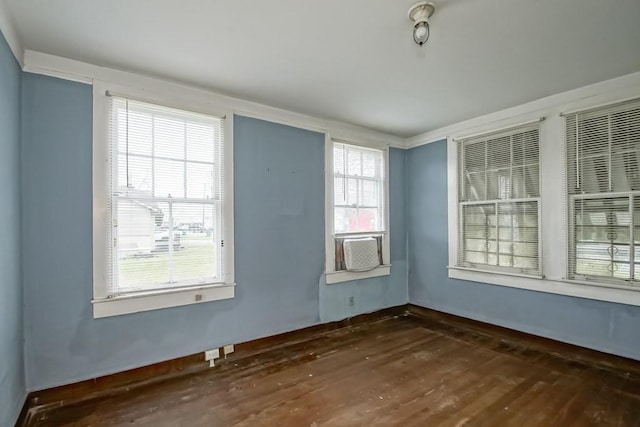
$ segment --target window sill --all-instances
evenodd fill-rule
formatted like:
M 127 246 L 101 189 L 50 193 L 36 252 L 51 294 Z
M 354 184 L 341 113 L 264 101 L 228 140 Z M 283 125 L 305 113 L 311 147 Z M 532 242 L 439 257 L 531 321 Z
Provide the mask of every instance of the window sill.
M 166 308 L 214 301 L 218 300 L 235 298 L 235 283 L 229 284 L 214 284 L 201 286 L 154 291 L 119 296 L 106 299 L 98 299 L 92 300 L 94 318 L 101 318 Z
M 532 276 L 512 274 L 504 274 L 495 272 L 454 267 L 448 267 L 448 278 L 457 279 L 535 291 L 568 296 L 618 303 L 636 306 L 640 306 L 640 288 L 626 287 L 602 283 L 560 279 L 553 279 L 536 276 Z
M 326 273 L 326 284 L 332 284 L 350 281 L 390 275 L 390 271 L 391 265 L 387 264 L 388 265 L 382 265 L 372 270 L 363 272 L 356 272 L 344 271 L 330 272 Z

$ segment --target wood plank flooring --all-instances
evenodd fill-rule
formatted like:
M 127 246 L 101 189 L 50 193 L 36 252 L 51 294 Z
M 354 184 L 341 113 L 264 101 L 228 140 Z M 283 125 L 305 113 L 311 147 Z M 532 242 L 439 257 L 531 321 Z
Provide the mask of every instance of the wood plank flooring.
M 141 387 L 116 396 L 102 398 L 38 414 L 29 421 L 36 426 L 283 426 L 564 426 L 640 426 L 640 374 L 615 367 L 605 368 L 526 346 L 466 327 L 404 315 L 396 316 L 311 336 L 244 358 L 231 359 L 211 370 Z

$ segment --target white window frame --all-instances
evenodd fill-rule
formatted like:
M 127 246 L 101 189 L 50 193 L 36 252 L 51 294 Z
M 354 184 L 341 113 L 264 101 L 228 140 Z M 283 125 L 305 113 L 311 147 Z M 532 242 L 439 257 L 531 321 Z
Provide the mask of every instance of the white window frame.
M 568 280 L 568 251 L 569 221 L 565 179 L 566 163 L 565 120 L 562 114 L 603 106 L 640 97 L 640 73 L 625 78 L 616 79 L 564 93 L 448 127 L 446 131 L 447 153 L 449 265 L 447 276 L 451 278 L 496 285 L 640 306 L 640 288 L 636 288 L 594 280 Z M 469 268 L 457 267 L 459 242 L 458 193 L 458 164 L 457 141 L 471 135 L 497 131 L 539 120 L 542 116 L 546 118 L 540 125 L 540 174 L 541 188 L 540 208 L 541 276 L 535 276 L 516 273 L 487 271 Z M 435 141 L 439 139 L 434 135 L 428 140 Z
M 568 218 L 569 224 L 569 242 L 572 242 L 576 235 L 575 203 L 579 200 L 589 201 L 616 198 L 628 198 L 628 208 L 633 211 L 634 199 L 640 198 L 640 192 L 636 190 L 610 191 L 604 192 L 587 192 L 583 194 L 575 193 L 567 193 L 567 200 L 569 212 Z M 569 255 L 568 274 L 577 280 L 592 281 L 619 284 L 623 286 L 627 280 L 613 277 L 584 274 L 580 275 L 577 271 L 577 258 L 576 256 L 577 246 L 573 244 L 569 246 Z M 611 107 L 624 107 L 625 102 L 620 103 L 614 103 L 591 109 L 582 109 L 578 111 L 564 113 L 563 116 L 567 120 L 572 117 L 577 122 L 571 125 L 571 129 L 578 126 L 578 121 L 581 115 L 595 112 L 601 114 L 608 114 L 608 140 L 609 142 L 608 153 L 609 158 L 612 159 L 611 131 L 611 111 L 605 111 Z M 634 253 L 634 231 L 635 227 L 632 222 L 630 229 L 630 242 L 629 247 L 630 257 L 630 261 L 635 258 Z M 635 98 L 630 100 L 636 110 L 639 104 L 640 98 Z M 640 292 L 640 288 L 636 277 L 629 286 L 635 286 Z M 633 262 L 630 262 L 630 277 L 634 276 Z M 613 175 L 613 170 L 609 169 L 612 163 L 611 159 L 607 171 L 610 176 Z M 575 173 L 580 174 L 579 168 L 576 164 L 576 169 Z M 565 128 L 569 129 L 568 121 Z M 576 134 L 576 144 L 578 144 L 578 139 Z M 579 186 L 580 181 L 578 177 L 577 182 Z M 566 152 L 570 152 L 569 147 Z M 575 160 L 579 164 L 582 162 Z
M 235 296 L 233 201 L 233 111 L 214 111 L 206 100 L 185 99 L 173 93 L 158 91 L 151 93 L 145 90 L 97 81 L 93 85 L 93 301 L 93 318 L 99 318 L 172 307 L 232 298 Z M 109 164 L 110 147 L 109 134 L 109 103 L 107 92 L 154 104 L 224 117 L 225 134 L 224 167 L 224 180 L 225 202 L 222 208 L 224 227 L 220 238 L 225 241 L 222 250 L 222 283 L 191 286 L 167 289 L 160 289 L 108 297 L 109 259 L 110 244 L 107 240 L 109 227 L 108 212 L 110 190 L 111 186 Z
M 328 132 L 325 137 L 325 253 L 325 270 L 326 284 L 332 284 L 355 280 L 384 276 L 390 275 L 391 266 L 390 259 L 389 192 L 389 151 L 388 146 L 381 146 L 372 144 L 368 145 L 332 137 Z M 334 220 L 334 142 L 381 150 L 383 155 L 384 170 L 383 193 L 383 220 L 384 230 L 368 234 L 354 233 L 354 236 L 378 235 L 383 234 L 382 245 L 383 264 L 371 270 L 362 272 L 340 271 L 335 271 L 335 240 L 336 236 Z M 344 237 L 346 233 L 340 233 L 340 237 Z
M 536 197 L 514 198 L 473 200 L 469 199 L 462 201 L 458 199 L 458 207 L 457 211 L 458 219 L 458 256 L 455 265 L 459 268 L 468 268 L 459 265 L 461 261 L 462 255 L 464 222 L 462 221 L 464 208 L 468 206 L 493 204 L 496 208 L 496 216 L 498 216 L 499 208 L 501 204 L 517 203 L 522 202 L 536 202 L 538 222 L 537 224 L 538 238 L 538 267 L 536 272 L 518 272 L 516 268 L 503 266 L 498 266 L 487 264 L 479 264 L 469 269 L 495 272 L 505 274 L 514 273 L 534 277 L 539 277 L 542 270 L 541 218 L 541 195 Z M 484 139 L 488 140 L 494 137 L 503 137 L 507 136 L 511 137 L 526 130 L 537 129 L 544 118 L 540 118 L 529 123 L 525 123 L 504 129 L 478 135 L 473 135 L 460 139 L 456 139 L 456 150 L 459 150 L 460 146 L 466 144 L 471 140 Z M 459 155 L 456 167 L 459 174 L 460 162 L 464 160 Z M 543 191 L 540 183 L 540 176 L 538 176 L 539 193 Z M 458 175 L 458 185 L 462 182 L 462 178 Z M 514 165 L 510 163 L 508 168 L 513 169 Z M 496 232 L 496 241 L 499 242 L 499 236 Z

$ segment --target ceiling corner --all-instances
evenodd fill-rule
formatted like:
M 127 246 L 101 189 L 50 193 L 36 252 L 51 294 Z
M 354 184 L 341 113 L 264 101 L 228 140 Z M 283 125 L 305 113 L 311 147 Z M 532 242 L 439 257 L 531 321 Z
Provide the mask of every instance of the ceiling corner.
M 15 26 L 13 20 L 8 11 L 8 9 L 4 0 L 0 0 L 0 31 L 3 35 L 13 54 L 22 69 L 24 62 L 24 50 L 20 40 Z

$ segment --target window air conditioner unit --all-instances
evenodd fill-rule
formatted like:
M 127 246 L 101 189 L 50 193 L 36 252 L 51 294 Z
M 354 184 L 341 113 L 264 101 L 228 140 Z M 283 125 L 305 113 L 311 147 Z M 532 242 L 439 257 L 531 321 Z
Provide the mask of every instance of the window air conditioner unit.
M 380 265 L 378 251 L 377 239 L 369 237 L 367 238 L 347 239 L 343 242 L 346 270 L 351 271 L 366 271 L 371 270 Z

